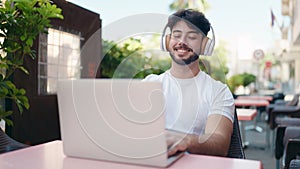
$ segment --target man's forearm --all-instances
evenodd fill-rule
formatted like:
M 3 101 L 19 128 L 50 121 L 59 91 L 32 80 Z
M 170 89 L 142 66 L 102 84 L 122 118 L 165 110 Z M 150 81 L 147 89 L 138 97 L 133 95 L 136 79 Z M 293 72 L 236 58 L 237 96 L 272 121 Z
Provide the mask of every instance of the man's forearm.
M 206 134 L 201 136 L 195 135 L 187 135 L 187 137 L 189 144 L 187 151 L 194 154 L 203 154 L 221 156 L 226 156 L 228 151 L 229 145 L 230 142 L 223 140 L 227 140 L 221 135 L 217 134 Z

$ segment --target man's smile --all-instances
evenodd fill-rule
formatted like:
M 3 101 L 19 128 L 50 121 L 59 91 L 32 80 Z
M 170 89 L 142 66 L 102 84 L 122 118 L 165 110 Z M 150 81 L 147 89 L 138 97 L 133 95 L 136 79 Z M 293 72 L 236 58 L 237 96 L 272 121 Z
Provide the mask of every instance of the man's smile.
M 182 55 L 186 55 L 190 53 L 190 52 L 194 52 L 193 51 L 191 48 L 187 47 L 187 45 L 179 45 L 181 46 L 176 46 L 175 45 L 174 50 L 179 56 Z

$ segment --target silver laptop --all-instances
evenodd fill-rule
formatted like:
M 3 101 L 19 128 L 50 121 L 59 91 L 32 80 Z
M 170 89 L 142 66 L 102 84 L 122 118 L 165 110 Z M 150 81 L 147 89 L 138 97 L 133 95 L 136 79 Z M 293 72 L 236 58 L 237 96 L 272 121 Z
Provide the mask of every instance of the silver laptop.
M 167 147 L 165 135 L 164 106 L 162 87 L 161 83 L 151 82 L 143 82 L 139 80 L 127 79 L 81 79 L 79 80 L 60 80 L 58 83 L 58 100 L 60 124 L 64 152 L 66 156 L 110 161 L 134 164 L 148 165 L 162 167 L 166 167 L 178 159 L 181 155 L 168 158 L 167 153 Z

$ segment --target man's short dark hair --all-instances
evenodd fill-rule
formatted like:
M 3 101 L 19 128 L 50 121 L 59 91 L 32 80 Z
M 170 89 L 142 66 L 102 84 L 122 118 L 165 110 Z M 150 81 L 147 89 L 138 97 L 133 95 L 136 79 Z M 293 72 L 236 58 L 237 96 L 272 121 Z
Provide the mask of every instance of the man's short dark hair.
M 207 37 L 207 35 L 210 29 L 210 23 L 203 13 L 192 9 L 181 9 L 183 10 L 178 10 L 178 11 L 169 16 L 167 25 L 172 31 L 173 26 L 178 22 L 180 21 L 184 21 L 192 25 L 203 32 Z

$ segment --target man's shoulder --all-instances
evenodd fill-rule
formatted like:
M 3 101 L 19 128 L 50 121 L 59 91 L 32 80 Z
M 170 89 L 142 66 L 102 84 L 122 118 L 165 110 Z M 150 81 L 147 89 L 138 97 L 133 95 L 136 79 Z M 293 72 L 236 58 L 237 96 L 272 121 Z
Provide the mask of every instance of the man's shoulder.
M 203 74 L 199 75 L 203 77 L 201 79 L 200 77 L 201 81 L 207 82 L 205 83 L 210 83 L 212 85 L 216 87 L 216 86 L 221 87 L 222 87 L 227 85 L 222 82 L 213 78 L 209 75 L 204 72 L 201 73 Z
M 227 84 L 215 79 L 208 75 L 204 73 L 204 75 L 202 75 L 204 80 L 203 80 L 204 82 L 202 83 L 205 83 L 205 87 L 208 89 L 212 90 L 213 92 L 217 93 L 221 91 L 224 92 L 228 92 L 226 93 L 230 92 L 229 88 L 228 88 Z
M 163 73 L 158 75 L 156 74 L 151 74 L 147 76 L 142 80 L 144 81 L 163 81 L 161 80 L 165 77 L 166 73 L 166 72 Z

